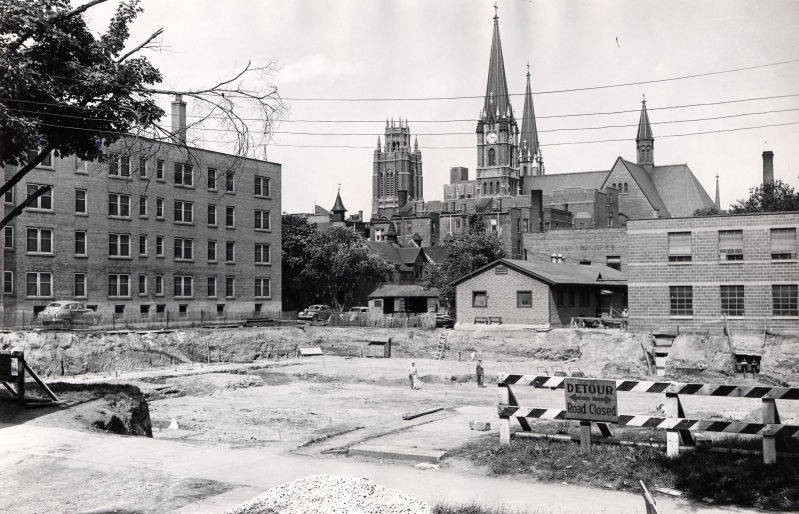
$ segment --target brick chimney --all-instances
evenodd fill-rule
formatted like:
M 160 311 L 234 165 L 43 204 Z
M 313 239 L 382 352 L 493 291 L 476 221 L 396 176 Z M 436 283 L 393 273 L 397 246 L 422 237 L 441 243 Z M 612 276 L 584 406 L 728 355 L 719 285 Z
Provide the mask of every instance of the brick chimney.
M 543 197 L 543 191 L 538 189 L 530 191 L 531 198 L 530 231 L 540 233 L 544 231 Z
M 182 95 L 176 95 L 171 105 L 171 129 L 174 139 L 179 143 L 186 144 L 186 104 L 182 99 Z
M 774 153 L 771 151 L 765 151 L 762 153 L 763 165 L 763 184 L 772 183 L 774 182 L 773 161 L 773 157 Z

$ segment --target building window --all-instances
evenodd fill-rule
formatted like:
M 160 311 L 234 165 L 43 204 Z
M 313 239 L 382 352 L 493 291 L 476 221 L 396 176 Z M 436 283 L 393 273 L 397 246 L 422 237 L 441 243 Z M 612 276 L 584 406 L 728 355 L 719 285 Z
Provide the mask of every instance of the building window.
M 799 310 L 797 302 L 798 288 L 794 283 L 790 285 L 772 285 L 773 316 L 780 317 L 795 317 L 799 316 Z
M 191 166 L 187 163 L 179 163 L 175 162 L 174 165 L 174 184 L 182 186 L 191 187 L 193 186 L 193 171 Z
M 108 200 L 108 215 L 116 217 L 130 217 L 130 195 L 115 193 L 109 193 Z
M 217 295 L 217 278 L 214 276 L 208 276 L 207 279 L 207 296 L 214 299 Z
M 160 235 L 156 235 L 156 257 L 164 257 L 164 237 Z
M 163 275 L 156 275 L 155 278 L 155 295 L 158 296 L 163 296 L 164 292 L 163 285 Z
M 208 226 L 217 226 L 217 206 L 214 204 L 208 204 L 207 213 L 207 222 Z
M 130 257 L 130 234 L 121 234 L 109 233 L 109 257 Z
M 255 230 L 271 230 L 271 220 L 270 211 L 266 210 L 255 210 L 254 216 L 255 222 Z
M 226 298 L 235 298 L 235 277 L 231 276 L 227 276 L 225 286 L 225 294 Z
M 138 171 L 139 177 L 144 178 L 148 177 L 147 176 L 146 158 L 144 157 L 140 157 L 139 160 L 138 167 Z
M 110 274 L 108 277 L 108 296 L 111 298 L 124 298 L 130 296 L 130 276 L 127 274 Z
M 232 171 L 227 171 L 225 174 L 225 191 L 228 193 L 235 193 L 234 172 Z
M 254 195 L 261 197 L 269 197 L 271 192 L 270 178 L 261 176 L 255 176 L 254 189 Z
M 147 294 L 147 278 L 146 274 L 139 274 L 138 277 L 138 292 L 139 296 L 146 296 Z
M 225 223 L 227 228 L 235 228 L 235 210 L 233 206 L 226 206 L 226 218 Z
M 142 257 L 146 257 L 148 254 L 148 244 L 147 235 L 139 235 L 139 256 Z
M 207 258 L 208 262 L 217 262 L 217 242 L 214 240 L 209 240 L 207 247 Z
M 142 217 L 147 217 L 147 197 L 143 195 L 142 195 L 140 196 L 139 197 L 139 216 Z
M 255 264 L 268 264 L 271 262 L 270 253 L 270 244 L 255 244 Z
M 52 254 L 52 229 L 36 228 L 27 228 L 27 244 L 26 251 L 29 253 L 37 253 Z
M 74 231 L 74 250 L 75 256 L 87 256 L 87 231 Z
M 178 316 L 180 318 L 186 318 L 188 314 L 188 304 L 179 304 L 178 307 L 179 307 Z
M 487 307 L 487 295 L 486 291 L 473 291 L 472 306 L 476 308 L 483 308 Z
M 207 190 L 217 190 L 217 183 L 216 176 L 217 170 L 214 168 L 208 168 L 207 175 Z
M 121 177 L 125 178 L 130 177 L 130 156 L 128 155 L 110 154 L 108 161 L 108 176 Z
M 4 229 L 4 249 L 14 249 L 14 226 L 7 225 Z
M 628 193 L 628 183 L 625 182 L 623 185 L 623 191 L 624 193 Z
M 271 296 L 270 285 L 270 278 L 255 278 L 254 289 L 254 296 L 257 298 L 267 298 Z
M 156 200 L 156 218 L 162 220 L 164 219 L 164 198 L 157 197 Z
M 117 304 L 119 305 L 114 305 L 114 315 L 123 316 L 125 312 L 125 305 L 123 304 Z
M 491 219 L 490 222 L 490 228 L 491 232 L 496 233 L 498 230 L 498 220 L 496 219 Z
M 193 288 L 192 277 L 190 276 L 174 275 L 174 296 L 177 298 L 184 298 L 193 296 Z
M 669 249 L 668 262 L 692 262 L 692 255 L 691 232 L 670 232 L 668 235 L 668 245 Z
M 719 256 L 719 261 L 743 261 L 743 230 L 722 230 L 718 232 Z
M 75 273 L 73 283 L 73 296 L 77 298 L 87 298 L 87 278 L 85 273 Z
M 160 181 L 164 181 L 164 160 L 162 159 L 157 159 L 156 162 L 156 179 Z
M 692 286 L 670 286 L 670 316 L 693 316 L 693 295 Z
M 12 187 L 7 191 L 6 192 L 4 197 L 5 203 L 14 204 L 14 187 Z
M 528 308 L 532 307 L 532 291 L 517 291 L 517 308 Z
M 174 200 L 174 221 L 177 223 L 193 223 L 193 202 L 184 201 L 178 200 Z
M 495 166 L 496 164 L 496 152 L 494 148 L 490 148 L 488 152 L 488 165 L 491 166 Z
M 186 238 L 174 238 L 174 258 L 176 261 L 181 260 L 193 260 L 193 240 Z
M 235 241 L 226 241 L 226 248 L 225 259 L 226 263 L 231 263 L 235 262 Z
M 74 206 L 76 214 L 87 214 L 87 191 L 84 189 L 75 189 L 75 206 Z
M 52 297 L 52 274 L 49 272 L 28 272 L 26 275 L 26 296 L 31 297 L 38 297 L 47 298 Z
M 606 256 L 606 265 L 611 268 L 618 270 L 620 270 L 621 266 L 621 257 L 619 256 Z
M 140 305 L 140 315 L 144 318 L 149 317 L 150 311 L 150 305 L 148 304 L 142 304 L 144 305 Z
M 772 260 L 796 260 L 796 228 L 790 228 L 772 228 L 770 231 L 770 236 L 771 256 Z
M 744 316 L 745 309 L 744 306 L 744 285 L 721 285 L 720 290 L 721 314 L 728 316 Z
M 4 294 L 9 295 L 14 295 L 14 271 L 4 271 L 4 279 L 3 290 Z
M 51 186 L 47 191 L 36 199 L 29 207 L 31 209 L 35 209 L 53 211 L 52 188 Z M 37 192 L 40 187 L 44 187 L 46 185 L 38 184 L 29 184 L 27 186 L 27 195 L 30 196 Z

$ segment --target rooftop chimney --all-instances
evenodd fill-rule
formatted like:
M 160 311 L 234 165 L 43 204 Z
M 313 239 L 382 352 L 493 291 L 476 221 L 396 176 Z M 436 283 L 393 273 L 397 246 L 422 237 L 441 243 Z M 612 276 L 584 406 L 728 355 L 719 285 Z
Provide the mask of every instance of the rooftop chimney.
M 182 99 L 182 95 L 176 95 L 171 105 L 171 129 L 174 139 L 178 142 L 184 144 L 186 143 L 186 104 Z
M 771 151 L 765 151 L 762 153 L 763 165 L 763 184 L 769 184 L 774 182 L 773 161 L 773 157 L 774 153 Z

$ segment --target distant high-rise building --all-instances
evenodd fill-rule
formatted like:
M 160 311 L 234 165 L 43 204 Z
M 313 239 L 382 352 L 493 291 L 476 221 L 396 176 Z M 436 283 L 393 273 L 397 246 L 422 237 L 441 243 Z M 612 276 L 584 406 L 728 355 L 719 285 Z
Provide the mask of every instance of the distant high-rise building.
M 423 202 L 422 154 L 418 146 L 418 140 L 411 146 L 410 130 L 406 119 L 404 125 L 401 118 L 396 125 L 393 119 L 386 122 L 384 144 L 378 139 L 373 162 L 373 195 L 372 218 L 387 218 L 402 211 L 410 210 L 414 202 Z

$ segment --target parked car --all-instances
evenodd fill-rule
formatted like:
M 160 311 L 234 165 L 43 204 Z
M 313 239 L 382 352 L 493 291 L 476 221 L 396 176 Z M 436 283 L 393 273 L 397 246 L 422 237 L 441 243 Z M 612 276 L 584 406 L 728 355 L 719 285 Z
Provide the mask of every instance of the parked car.
M 436 313 L 436 327 L 441 328 L 453 328 L 455 323 L 454 318 L 446 314 L 442 313 Z
M 302 311 L 298 315 L 298 319 L 308 321 L 327 321 L 334 312 L 330 306 L 321 304 L 315 304 Z
M 50 302 L 44 310 L 39 313 L 38 318 L 44 326 L 53 325 L 60 325 L 66 327 L 74 325 L 98 325 L 100 317 L 94 310 L 90 309 L 80 302 L 70 301 L 58 301 L 56 302 Z
M 348 311 L 350 321 L 354 321 L 359 319 L 361 315 L 368 313 L 369 309 L 367 306 L 353 306 Z

